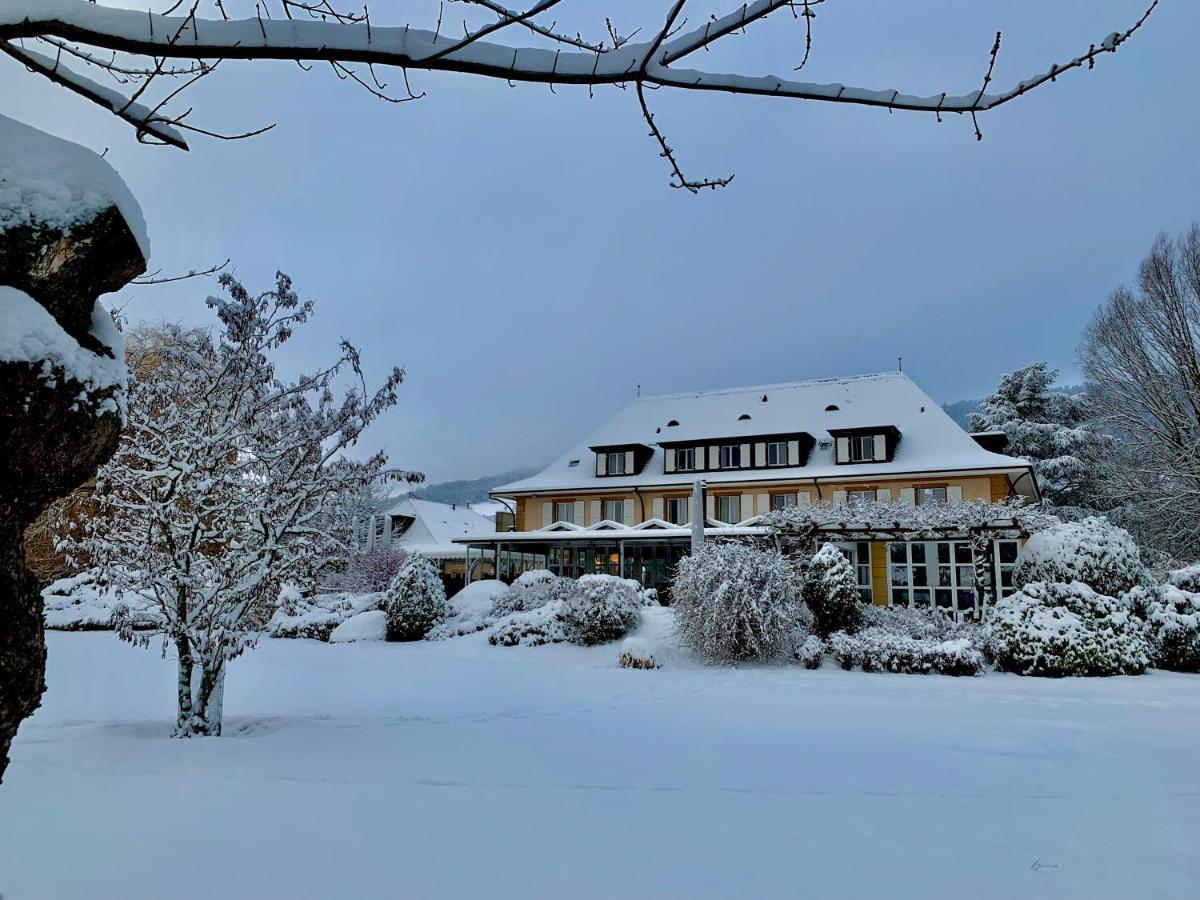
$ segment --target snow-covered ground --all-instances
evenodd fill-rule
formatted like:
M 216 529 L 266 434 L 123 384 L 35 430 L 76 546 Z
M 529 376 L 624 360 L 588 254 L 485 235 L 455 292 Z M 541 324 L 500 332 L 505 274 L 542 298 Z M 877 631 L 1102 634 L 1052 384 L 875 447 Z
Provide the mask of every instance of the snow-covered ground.
M 961 679 L 802 670 L 798 667 L 699 668 L 673 659 L 656 672 L 617 669 L 618 645 L 496 648 L 481 634 L 439 642 L 346 644 L 269 640 L 232 665 L 227 688 L 227 738 L 171 740 L 173 663 L 102 633 L 52 634 L 46 705 L 21 729 L 0 798 L 0 894 L 9 899 L 66 898 L 683 897 L 1200 897 L 1200 677 L 1153 672 L 1145 677 L 1054 681 L 999 675 Z

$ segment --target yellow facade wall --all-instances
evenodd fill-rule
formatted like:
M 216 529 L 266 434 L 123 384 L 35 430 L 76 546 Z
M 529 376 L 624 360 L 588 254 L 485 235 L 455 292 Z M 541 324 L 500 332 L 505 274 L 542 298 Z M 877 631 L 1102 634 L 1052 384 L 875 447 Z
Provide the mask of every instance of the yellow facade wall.
M 872 603 L 877 606 L 887 606 L 889 589 L 888 574 L 888 546 L 887 542 L 876 541 L 871 543 L 871 561 Z

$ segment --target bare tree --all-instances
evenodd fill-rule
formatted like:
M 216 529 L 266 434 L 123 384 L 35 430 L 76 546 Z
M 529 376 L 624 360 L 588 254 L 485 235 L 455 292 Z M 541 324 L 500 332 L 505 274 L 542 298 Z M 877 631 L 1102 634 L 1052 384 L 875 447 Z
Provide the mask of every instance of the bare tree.
M 1007 103 L 1073 69 L 1092 68 L 1100 55 L 1114 52 L 1143 25 L 1159 1 L 1155 0 L 1131 26 L 1111 33 L 1079 54 L 996 93 L 988 93 L 1001 44 L 999 31 L 981 62 L 981 81 L 964 92 L 918 96 L 895 89 L 877 90 L 842 84 L 821 84 L 772 75 L 758 76 L 683 67 L 699 52 L 783 10 L 803 28 L 803 54 L 794 71 L 802 70 L 812 52 L 815 9 L 827 0 L 758 0 L 737 4 L 730 13 L 691 24 L 684 13 L 688 0 L 672 0 L 656 27 L 635 42 L 640 30 L 623 36 L 606 16 L 603 36 L 594 39 L 560 30 L 550 17 L 565 0 L 541 0 L 520 11 L 493 0 L 448 0 L 476 12 L 475 23 L 451 26 L 445 2 L 440 2 L 433 29 L 373 21 L 369 7 L 346 9 L 323 0 L 171 0 L 164 14 L 115 9 L 84 0 L 0 0 L 0 50 L 24 64 L 29 70 L 100 105 L 131 124 L 141 140 L 187 149 L 186 132 L 219 137 L 246 137 L 273 126 L 228 136 L 192 122 L 192 108 L 181 106 L 180 96 L 228 59 L 267 59 L 326 64 L 339 76 L 392 103 L 423 98 L 410 86 L 409 70 L 455 72 L 506 80 L 561 85 L 632 87 L 650 133 L 671 170 L 671 186 L 691 191 L 726 186 L 733 177 L 689 179 L 651 110 L 646 93 L 658 89 L 713 91 L 917 111 L 941 118 L 942 113 L 970 114 L 979 139 L 978 115 Z M 376 72 L 381 66 L 401 69 L 404 89 L 394 94 Z M 518 33 L 539 45 L 530 47 L 503 37 Z M 106 75 L 116 86 L 98 83 L 85 73 Z M 231 18 L 229 8 L 246 12 L 246 18 Z
M 1140 266 L 1137 291 L 1123 287 L 1113 292 L 1096 312 L 1085 333 L 1079 352 L 1082 369 L 1092 386 L 1098 419 L 1120 438 L 1120 448 L 1103 468 L 1106 499 L 1118 518 L 1152 545 L 1183 559 L 1200 559 L 1200 225 L 1195 224 L 1176 241 L 1161 233 Z

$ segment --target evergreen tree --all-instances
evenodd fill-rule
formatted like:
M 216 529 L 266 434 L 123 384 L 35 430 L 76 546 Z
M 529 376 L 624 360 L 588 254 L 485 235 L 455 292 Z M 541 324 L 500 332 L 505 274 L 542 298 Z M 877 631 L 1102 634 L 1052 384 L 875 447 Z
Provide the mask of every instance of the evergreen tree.
M 427 559 L 421 556 L 414 555 L 409 557 L 387 590 L 384 606 L 387 617 L 387 640 L 392 641 L 411 641 L 423 639 L 429 631 L 447 616 L 447 602 L 443 583 L 435 566 Z
M 811 559 L 801 595 L 815 619 L 814 631 L 824 639 L 836 631 L 855 632 L 862 620 L 862 607 L 854 571 L 844 554 L 833 545 L 826 542 Z

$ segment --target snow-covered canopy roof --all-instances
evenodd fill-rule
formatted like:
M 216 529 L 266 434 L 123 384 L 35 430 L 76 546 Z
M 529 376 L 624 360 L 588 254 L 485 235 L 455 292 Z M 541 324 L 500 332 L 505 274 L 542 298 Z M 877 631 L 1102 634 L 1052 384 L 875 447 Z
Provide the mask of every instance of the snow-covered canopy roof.
M 456 506 L 406 497 L 383 511 L 385 515 L 409 517 L 413 520 L 411 525 L 404 533 L 393 538 L 393 546 L 408 552 L 432 558 L 459 557 L 464 555 L 464 547 L 452 543 L 458 538 L 494 531 L 494 522 L 465 505 Z
M 537 475 L 493 489 L 494 496 L 563 490 L 612 489 L 688 483 L 695 477 L 689 473 L 665 475 L 661 442 L 702 441 L 801 432 L 810 434 L 817 441 L 805 465 L 781 468 L 703 472 L 701 476 L 710 484 L 820 478 L 864 478 L 925 472 L 1029 470 L 1026 461 L 985 450 L 905 375 L 888 373 L 637 398 Z M 894 426 L 901 435 L 892 461 L 837 465 L 830 430 L 881 427 Z M 654 446 L 653 456 L 636 476 L 596 476 L 592 447 L 643 444 Z

